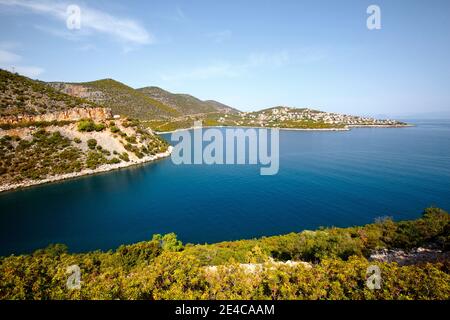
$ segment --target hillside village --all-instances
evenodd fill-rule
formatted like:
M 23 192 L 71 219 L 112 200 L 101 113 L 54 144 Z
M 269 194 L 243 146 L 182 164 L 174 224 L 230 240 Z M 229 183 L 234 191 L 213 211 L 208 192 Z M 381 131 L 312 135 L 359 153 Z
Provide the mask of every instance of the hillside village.
M 304 121 L 321 122 L 325 124 L 335 125 L 358 126 L 366 126 L 370 125 L 379 126 L 397 126 L 404 125 L 404 123 L 394 120 L 381 120 L 372 118 L 326 112 L 305 108 L 300 109 L 287 107 L 278 107 L 256 112 L 242 113 L 240 114 L 244 121 L 250 121 L 250 123 L 268 124 L 295 121 Z M 225 117 L 220 120 L 225 123 Z

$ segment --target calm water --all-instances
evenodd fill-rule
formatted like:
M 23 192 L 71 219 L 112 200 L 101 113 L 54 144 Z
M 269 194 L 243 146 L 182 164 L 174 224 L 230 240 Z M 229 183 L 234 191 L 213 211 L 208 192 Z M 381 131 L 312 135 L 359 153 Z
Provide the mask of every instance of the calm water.
M 66 243 L 72 252 L 115 248 L 121 244 L 150 239 L 153 233 L 176 232 L 184 242 L 202 243 L 280 234 L 325 226 L 346 226 L 370 223 L 377 217 L 388 215 L 400 220 L 418 217 L 422 209 L 432 204 L 450 210 L 450 122 L 421 122 L 417 127 L 393 129 L 355 129 L 349 132 L 311 132 L 281 131 L 280 136 L 280 170 L 277 176 L 260 176 L 258 166 L 175 166 L 169 159 L 146 165 L 68 181 L 0 194 L 0 255 L 29 252 L 52 243 Z

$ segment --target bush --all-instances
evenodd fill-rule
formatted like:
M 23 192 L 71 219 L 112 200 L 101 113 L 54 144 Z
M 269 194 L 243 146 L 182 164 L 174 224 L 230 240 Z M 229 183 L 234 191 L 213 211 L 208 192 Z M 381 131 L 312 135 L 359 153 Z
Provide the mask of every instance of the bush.
M 90 169 L 94 169 L 103 164 L 109 163 L 108 162 L 108 161 L 104 156 L 102 153 L 90 151 L 87 156 L 86 162 L 86 166 Z
M 95 130 L 95 123 L 90 119 L 83 119 L 78 122 L 78 130 L 81 132 L 91 132 Z
M 178 240 L 176 234 L 174 233 L 170 233 L 163 236 L 159 234 L 157 234 L 153 235 L 152 241 L 154 241 L 158 242 L 163 250 L 168 251 L 177 252 L 182 250 L 183 248 L 182 242 Z
M 120 130 L 117 126 L 114 125 L 110 127 L 110 131 L 113 133 L 117 133 L 121 131 Z
M 122 160 L 126 162 L 129 162 L 130 161 L 129 156 L 127 152 L 123 152 L 123 153 L 119 155 L 119 158 Z
M 114 158 L 111 159 L 107 162 L 110 164 L 117 164 L 121 162 L 119 159 L 114 157 Z
M 78 122 L 78 130 L 81 132 L 103 131 L 106 127 L 105 125 L 101 123 L 97 124 L 91 119 L 83 119 Z
M 95 131 L 99 132 L 104 130 L 106 127 L 104 124 L 100 123 L 101 124 L 95 124 Z
M 89 139 L 88 141 L 87 139 L 87 144 L 90 149 L 94 150 L 96 148 L 97 144 L 97 143 L 96 139 Z
M 125 139 L 128 143 L 132 144 L 136 144 L 137 143 L 136 136 L 133 135 L 133 136 L 126 137 Z

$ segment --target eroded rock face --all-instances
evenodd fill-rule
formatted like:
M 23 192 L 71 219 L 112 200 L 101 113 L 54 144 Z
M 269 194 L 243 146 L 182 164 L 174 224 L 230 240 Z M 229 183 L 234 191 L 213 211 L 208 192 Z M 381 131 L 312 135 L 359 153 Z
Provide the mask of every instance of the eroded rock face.
M 408 250 L 392 249 L 394 250 L 387 249 L 383 249 L 372 252 L 369 258 L 369 261 L 374 261 L 385 262 L 389 263 L 394 262 L 398 263 L 400 265 L 409 265 L 421 263 L 434 262 L 441 262 L 450 260 L 450 252 L 429 248 L 423 248 L 419 247 L 419 248 Z
M 113 117 L 111 109 L 107 108 L 72 108 L 72 109 L 50 113 L 38 115 L 28 115 L 6 116 L 0 118 L 0 124 L 14 124 L 23 123 L 40 122 L 63 121 L 77 121 L 81 119 L 88 118 L 92 119 L 95 121 L 102 121 Z
M 95 91 L 91 90 L 88 88 L 81 85 L 74 84 L 58 83 L 50 83 L 49 85 L 53 87 L 55 89 L 66 94 L 80 98 L 86 99 L 90 99 L 96 101 L 101 100 L 104 96 L 102 92 L 100 91 Z

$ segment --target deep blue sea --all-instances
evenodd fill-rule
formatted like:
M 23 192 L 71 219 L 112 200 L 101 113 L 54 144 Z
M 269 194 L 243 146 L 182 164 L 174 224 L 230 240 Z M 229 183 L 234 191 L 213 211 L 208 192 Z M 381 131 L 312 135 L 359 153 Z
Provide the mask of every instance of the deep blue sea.
M 450 121 L 423 121 L 411 128 L 360 128 L 346 132 L 280 131 L 280 172 L 273 176 L 260 176 L 259 166 L 239 165 L 174 165 L 170 158 L 141 166 L 0 194 L 0 255 L 26 253 L 53 243 L 66 243 L 72 252 L 113 249 L 120 245 L 150 239 L 154 233 L 175 232 L 183 242 L 200 243 L 275 235 L 327 226 L 351 226 L 374 222 L 375 217 L 390 216 L 397 220 L 417 218 L 425 207 L 435 205 L 450 211 Z

